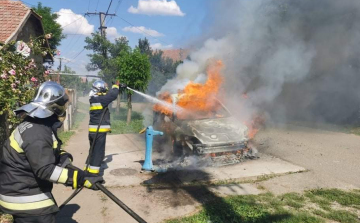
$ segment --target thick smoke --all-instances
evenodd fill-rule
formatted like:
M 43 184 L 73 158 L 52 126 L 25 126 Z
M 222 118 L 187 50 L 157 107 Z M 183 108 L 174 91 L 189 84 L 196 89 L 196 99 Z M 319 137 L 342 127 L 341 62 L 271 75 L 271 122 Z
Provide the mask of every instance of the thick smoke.
M 360 1 L 356 0 L 300 0 L 223 0 L 221 1 L 210 1 L 213 8 L 205 19 L 201 41 L 197 41 L 200 47 L 189 55 L 192 60 L 187 60 L 177 68 L 177 77 L 164 85 L 161 91 L 168 91 L 175 93 L 190 81 L 204 82 L 204 75 L 209 61 L 214 58 L 223 60 L 225 67 L 223 71 L 225 82 L 223 86 L 226 103 L 236 116 L 245 120 L 251 118 L 254 113 L 265 112 L 275 121 L 299 120 L 324 121 L 335 123 L 342 123 L 358 121 L 360 94 L 359 86 L 360 82 Z M 240 96 L 247 94 L 247 100 Z

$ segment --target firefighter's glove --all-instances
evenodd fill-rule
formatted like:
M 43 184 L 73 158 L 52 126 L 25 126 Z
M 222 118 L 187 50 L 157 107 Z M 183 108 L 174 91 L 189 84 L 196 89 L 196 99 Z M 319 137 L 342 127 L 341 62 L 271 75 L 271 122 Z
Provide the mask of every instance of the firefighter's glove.
M 106 182 L 104 181 L 103 177 L 99 176 L 88 176 L 84 178 L 85 182 L 84 183 L 84 187 L 94 190 L 99 190 L 97 186 L 96 187 L 96 183 L 100 183 L 102 184 Z
M 69 153 L 65 152 L 62 152 L 60 155 L 60 157 L 59 166 L 64 168 L 70 164 L 71 164 L 73 160 L 73 156 Z

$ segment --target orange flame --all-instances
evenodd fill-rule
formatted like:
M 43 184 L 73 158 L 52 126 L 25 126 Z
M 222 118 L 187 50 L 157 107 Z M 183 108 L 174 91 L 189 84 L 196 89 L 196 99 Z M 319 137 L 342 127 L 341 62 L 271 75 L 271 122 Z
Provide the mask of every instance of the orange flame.
M 200 112 L 204 113 L 214 111 L 219 104 L 214 100 L 218 93 L 221 85 L 223 81 L 220 71 L 223 66 L 222 61 L 218 61 L 210 65 L 207 70 L 208 78 L 206 83 L 202 84 L 190 82 L 183 90 L 179 90 L 178 92 L 181 96 L 177 102 L 178 107 L 185 108 L 186 112 L 180 112 L 177 114 L 178 118 L 185 118 L 189 114 L 194 114 L 194 112 Z M 160 105 L 159 103 L 154 106 L 154 110 L 163 113 L 167 115 L 171 115 L 173 113 L 170 109 Z M 171 95 L 167 91 L 158 97 L 167 102 L 172 103 Z
M 210 117 L 212 113 L 217 111 L 220 105 L 217 100 L 215 100 L 219 93 L 221 85 L 223 82 L 223 77 L 221 74 L 221 70 L 223 67 L 223 63 L 220 61 L 216 61 L 209 66 L 207 70 L 207 79 L 206 83 L 202 84 L 190 82 L 183 90 L 178 90 L 179 97 L 177 102 L 177 106 L 184 108 L 185 112 L 177 112 L 177 118 L 181 119 L 185 119 L 189 117 L 189 116 L 194 117 L 201 114 L 201 117 Z M 248 135 L 249 139 L 252 139 L 256 135 L 264 121 L 262 117 L 259 116 L 254 118 L 251 122 L 245 123 L 248 127 L 249 130 Z M 172 118 L 173 112 L 170 108 L 162 106 L 161 104 L 157 104 L 152 108 L 156 111 L 164 114 Z M 173 103 L 171 95 L 169 92 L 165 92 L 161 94 L 160 93 L 159 98 L 171 104 Z M 241 95 L 243 99 L 250 99 L 246 92 L 242 95 Z M 222 116 L 219 116 L 216 114 L 217 118 Z

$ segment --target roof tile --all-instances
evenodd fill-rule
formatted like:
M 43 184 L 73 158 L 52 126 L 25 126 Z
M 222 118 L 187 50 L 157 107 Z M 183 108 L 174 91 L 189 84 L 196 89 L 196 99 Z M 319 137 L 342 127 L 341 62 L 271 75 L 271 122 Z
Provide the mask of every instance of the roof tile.
M 24 18 L 27 13 L 30 9 L 22 3 L 20 1 L 0 0 L 0 20 L 2 25 L 0 27 L 0 42 L 4 42 L 10 37 L 12 33 L 14 33 Z

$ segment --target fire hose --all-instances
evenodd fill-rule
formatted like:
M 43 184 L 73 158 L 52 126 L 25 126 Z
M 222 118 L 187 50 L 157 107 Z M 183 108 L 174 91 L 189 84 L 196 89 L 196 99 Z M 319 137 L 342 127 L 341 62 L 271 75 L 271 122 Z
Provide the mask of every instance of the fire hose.
M 143 219 L 133 211 L 119 199 L 113 194 L 104 186 L 100 183 L 95 183 L 96 187 L 100 190 L 126 212 L 138 222 L 141 223 L 145 223 L 147 222 Z M 93 150 L 96 142 L 99 131 L 100 126 L 103 120 L 105 114 L 108 110 L 108 107 L 106 107 L 103 112 L 101 116 L 100 121 L 98 125 L 96 133 L 95 138 L 90 148 L 88 156 L 86 162 L 85 172 L 88 172 L 88 170 L 90 163 L 91 158 L 93 154 Z M 62 205 L 59 208 L 60 210 L 64 208 L 68 202 L 69 202 L 84 188 L 82 187 L 77 189 L 70 195 L 68 199 L 64 201 Z M 71 165 L 68 165 L 67 167 L 75 170 L 79 170 L 80 169 L 76 167 Z

